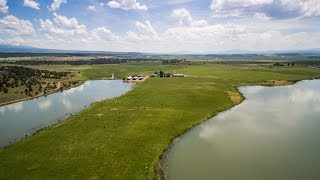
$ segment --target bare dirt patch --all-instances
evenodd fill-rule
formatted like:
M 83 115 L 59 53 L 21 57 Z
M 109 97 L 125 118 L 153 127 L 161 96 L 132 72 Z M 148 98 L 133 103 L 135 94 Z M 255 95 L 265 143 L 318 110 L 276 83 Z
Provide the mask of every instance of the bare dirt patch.
M 102 114 L 96 114 L 96 116 L 100 117 L 104 115 Z
M 277 86 L 289 85 L 291 83 L 285 80 L 268 80 L 267 83 L 272 85 Z
M 240 93 L 236 92 L 228 92 L 228 94 L 232 102 L 236 103 L 234 104 L 238 104 L 242 101 L 242 97 Z

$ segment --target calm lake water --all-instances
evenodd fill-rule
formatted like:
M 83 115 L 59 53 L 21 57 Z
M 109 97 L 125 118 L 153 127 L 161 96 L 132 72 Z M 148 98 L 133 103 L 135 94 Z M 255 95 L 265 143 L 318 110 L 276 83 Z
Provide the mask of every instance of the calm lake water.
M 125 83 L 123 81 L 115 80 L 98 80 L 96 81 L 88 81 L 77 87 L 61 92 L 49 95 L 46 97 L 38 97 L 40 98 L 20 102 L 0 107 L 0 147 L 19 140 L 26 135 L 29 135 L 42 128 L 48 126 L 65 119 L 71 115 L 80 111 L 92 103 L 105 99 L 109 99 L 123 94 L 130 90 L 133 86 L 133 84 Z
M 169 179 L 174 180 L 186 179 L 217 180 L 320 180 L 320 80 L 313 80 L 311 81 L 303 81 L 291 86 L 279 87 L 264 87 L 256 86 L 239 88 L 247 99 L 239 105 L 229 110 L 219 114 L 210 120 L 192 129 L 187 133 L 181 137 L 169 152 L 166 170 L 168 174 Z

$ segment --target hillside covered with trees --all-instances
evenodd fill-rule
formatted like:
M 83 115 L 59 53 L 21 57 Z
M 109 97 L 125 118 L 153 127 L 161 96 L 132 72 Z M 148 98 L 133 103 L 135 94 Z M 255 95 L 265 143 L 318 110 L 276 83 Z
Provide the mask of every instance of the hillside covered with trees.
M 37 96 L 42 94 L 46 94 L 54 90 L 62 90 L 72 86 L 78 84 L 78 81 L 70 81 L 69 77 L 72 72 L 62 72 L 43 70 L 35 69 L 26 67 L 18 66 L 0 66 L 0 103 L 7 102 L 8 100 L 12 100 L 21 98 L 32 97 Z

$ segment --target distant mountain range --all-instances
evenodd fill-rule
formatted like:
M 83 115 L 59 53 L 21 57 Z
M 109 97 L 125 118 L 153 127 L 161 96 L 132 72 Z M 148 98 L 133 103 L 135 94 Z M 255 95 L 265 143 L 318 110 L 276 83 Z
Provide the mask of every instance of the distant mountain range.
M 28 46 L 20 46 L 4 45 L 0 45 L 0 53 L 60 53 L 71 52 L 69 51 L 53 49 L 49 49 L 39 48 Z
M 4 45 L 0 45 L 0 53 L 54 53 L 73 54 L 82 54 L 95 55 L 97 56 L 102 55 L 106 56 L 107 55 L 112 55 L 131 56 L 136 56 L 143 55 L 143 53 L 135 52 L 118 52 L 98 51 L 88 51 L 74 50 L 70 50 L 50 49 L 40 48 L 29 46 L 20 46 Z
M 320 48 L 315 48 L 317 49 L 313 49 L 297 50 L 287 50 L 277 51 L 273 50 L 267 51 L 256 51 L 238 50 L 231 50 L 223 52 L 221 53 L 224 54 L 320 54 Z
M 64 53 L 79 54 L 102 55 L 109 55 L 130 56 L 134 56 L 151 55 L 162 54 L 160 53 L 150 53 L 130 52 L 121 52 L 99 51 L 92 51 L 70 50 L 50 49 L 42 48 L 38 48 L 30 46 L 22 46 L 4 45 L 0 45 L 0 53 Z M 178 54 L 184 55 L 182 54 L 191 55 L 197 55 L 224 54 L 228 55 L 233 54 L 246 54 L 269 55 L 286 55 L 291 54 L 302 55 L 307 54 L 316 55 L 320 55 L 320 48 L 316 48 L 314 49 L 298 50 L 276 51 L 259 51 L 237 50 L 230 50 L 216 53 L 208 52 L 197 53 L 199 52 L 182 51 L 173 53 L 165 53 L 167 54 L 180 55 Z

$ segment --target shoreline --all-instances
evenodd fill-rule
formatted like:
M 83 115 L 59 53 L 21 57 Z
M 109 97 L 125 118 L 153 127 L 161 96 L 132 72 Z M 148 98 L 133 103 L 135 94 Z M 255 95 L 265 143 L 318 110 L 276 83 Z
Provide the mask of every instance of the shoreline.
M 204 120 L 183 131 L 183 132 L 176 137 L 171 140 L 169 145 L 164 149 L 163 153 L 159 156 L 159 160 L 154 170 L 156 174 L 155 175 L 158 180 L 167 180 L 167 173 L 165 169 L 165 168 L 168 163 L 168 159 L 169 153 L 171 149 L 180 139 L 183 136 L 189 131 L 199 125 L 211 119 L 219 114 L 219 113 L 227 111 L 239 105 L 247 99 L 239 90 L 239 88 L 243 87 L 252 86 L 274 87 L 278 87 L 280 86 L 282 87 L 289 86 L 293 85 L 302 81 L 309 80 L 318 80 L 316 79 L 305 79 L 301 80 L 297 80 L 287 81 L 290 83 L 286 85 L 278 85 L 264 84 L 266 85 L 261 84 L 241 86 L 236 86 L 237 91 L 240 95 L 241 96 L 241 100 L 238 104 L 234 104 L 234 105 L 226 109 L 227 110 L 220 111 L 215 114 L 210 116 Z
M 78 87 L 86 82 L 87 81 L 79 81 L 79 82 L 76 86 L 70 87 L 66 89 L 62 90 L 64 91 L 59 91 L 59 89 L 57 89 L 45 94 L 43 93 L 36 96 L 30 97 L 28 97 L 20 99 L 15 100 L 2 103 L 0 103 L 0 107 L 1 107 L 12 104 L 19 102 L 35 99 L 43 96 L 46 96 L 60 92 L 61 92 L 74 88 Z
M 17 141 L 13 142 L 3 146 L 0 146 L 0 149 L 3 149 L 15 144 L 23 140 L 35 135 L 40 132 L 46 130 L 46 129 L 55 127 L 60 125 L 66 122 L 70 118 L 82 112 L 91 108 L 95 105 L 101 102 L 106 101 L 123 96 L 124 95 L 125 95 L 131 91 L 141 83 L 130 83 L 132 84 L 132 88 L 123 94 L 119 95 L 109 99 L 105 99 L 98 101 L 90 103 L 88 106 L 85 106 L 77 112 L 75 113 L 71 113 L 64 117 L 64 118 L 59 119 L 58 118 L 56 122 L 48 126 L 43 127 L 34 131 L 35 132 L 30 133 L 30 135 L 22 137 Z M 81 82 L 81 84 L 79 82 L 79 86 L 81 85 L 85 83 L 87 81 L 96 81 L 94 80 L 88 80 Z M 78 86 L 76 86 L 68 89 L 65 90 L 67 90 L 78 87 Z M 26 99 L 26 100 L 30 100 L 35 98 L 37 97 L 32 97 L 34 98 Z M 25 100 L 21 100 L 20 100 L 16 102 L 20 102 Z M 98 80 L 105 80 L 103 79 L 95 79 Z M 116 80 L 121 80 L 119 79 L 113 79 Z M 53 94 L 55 94 L 54 93 L 50 93 Z M 58 92 L 54 92 L 56 93 Z M 39 97 L 41 97 L 40 95 Z
M 35 99 L 43 96 L 46 96 L 60 92 L 67 91 L 65 90 L 70 90 L 70 89 L 78 87 L 82 85 L 87 81 L 98 80 L 122 80 L 120 79 L 90 79 L 86 80 L 79 80 L 79 83 L 75 86 L 73 86 L 63 90 L 64 91 L 60 91 L 57 89 L 46 94 L 43 94 L 43 93 L 36 96 L 30 97 L 28 97 L 20 99 L 15 100 L 2 103 L 0 103 L 0 107 L 12 104 L 19 102 Z M 142 81 L 136 82 L 123 81 L 123 82 L 135 84 L 139 84 L 139 83 L 143 82 L 149 78 L 146 78 L 146 79 Z
M 167 173 L 165 169 L 165 167 L 167 164 L 168 156 L 171 149 L 180 139 L 183 136 L 189 131 L 199 125 L 211 119 L 216 116 L 220 113 L 231 109 L 238 105 L 239 105 L 245 100 L 246 100 L 245 96 L 238 90 L 238 87 L 236 87 L 237 90 L 241 97 L 241 101 L 237 104 L 235 104 L 232 106 L 222 111 L 220 111 L 207 117 L 206 119 L 201 121 L 201 122 L 195 124 L 191 127 L 185 130 L 180 134 L 176 137 L 172 139 L 170 144 L 166 147 L 162 154 L 159 156 L 159 160 L 155 172 L 156 170 L 156 176 L 158 180 L 167 180 Z

